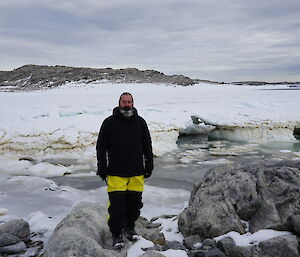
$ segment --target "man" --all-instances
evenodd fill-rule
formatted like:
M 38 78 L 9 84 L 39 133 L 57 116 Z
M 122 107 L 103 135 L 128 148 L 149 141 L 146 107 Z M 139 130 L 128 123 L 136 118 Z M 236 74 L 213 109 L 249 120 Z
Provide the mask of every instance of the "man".
M 138 115 L 137 111 L 134 107 L 133 97 L 130 93 L 126 92 L 120 96 L 118 107 L 114 108 L 113 114 L 104 120 L 100 130 L 96 148 L 97 152 L 98 168 L 97 174 L 104 180 L 107 180 L 107 188 L 110 204 L 108 210 L 109 214 L 108 225 L 112 234 L 113 240 L 113 249 L 121 249 L 124 245 L 123 232 L 129 240 L 133 240 L 136 234 L 135 229 L 135 222 L 139 217 L 142 206 L 142 194 L 144 186 L 144 179 L 151 176 L 153 168 L 153 157 L 150 133 L 144 119 Z

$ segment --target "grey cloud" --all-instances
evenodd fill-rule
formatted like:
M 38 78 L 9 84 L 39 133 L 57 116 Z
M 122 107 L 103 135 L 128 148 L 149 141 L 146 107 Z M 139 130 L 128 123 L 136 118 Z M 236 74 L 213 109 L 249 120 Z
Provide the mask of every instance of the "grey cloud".
M 81 66 L 108 67 L 131 67 L 155 69 L 171 74 L 178 73 L 206 79 L 221 80 L 262 79 L 273 80 L 277 77 L 295 80 L 298 66 L 300 49 L 300 20 L 299 16 L 300 4 L 299 0 L 273 1 L 254 0 L 250 1 L 224 0 L 219 1 L 211 0 L 194 1 L 172 0 L 159 1 L 115 0 L 111 1 L 81 0 L 68 1 L 64 0 L 43 0 L 11 1 L 3 0 L 0 4 L 0 47 L 1 55 L 1 69 L 16 67 L 21 63 L 60 64 Z

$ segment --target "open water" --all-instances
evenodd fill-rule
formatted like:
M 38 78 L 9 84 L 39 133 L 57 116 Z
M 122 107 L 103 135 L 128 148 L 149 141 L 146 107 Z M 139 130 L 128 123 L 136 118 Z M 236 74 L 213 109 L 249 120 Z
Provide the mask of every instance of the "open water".
M 222 140 L 208 140 L 206 136 L 182 136 L 177 140 L 178 149 L 170 153 L 160 157 L 156 157 L 154 161 L 155 168 L 151 177 L 146 180 L 146 184 L 156 186 L 167 188 L 180 188 L 192 191 L 194 184 L 199 183 L 205 175 L 211 169 L 218 165 L 226 165 L 232 163 L 242 163 L 252 161 L 271 160 L 300 159 L 300 142 L 292 143 L 283 142 L 262 144 L 252 144 Z M 55 182 L 60 185 L 67 185 L 76 188 L 86 190 L 94 189 L 105 185 L 105 182 L 101 180 L 98 176 L 93 176 L 89 175 L 85 176 L 66 175 L 66 176 L 51 178 Z M 55 160 L 64 165 L 70 165 L 74 164 L 74 160 L 65 160 Z

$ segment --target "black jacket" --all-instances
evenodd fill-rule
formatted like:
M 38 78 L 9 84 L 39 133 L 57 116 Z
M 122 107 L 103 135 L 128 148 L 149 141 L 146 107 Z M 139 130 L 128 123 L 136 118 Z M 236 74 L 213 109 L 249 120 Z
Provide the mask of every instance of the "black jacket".
M 120 112 L 119 106 L 113 109 L 113 115 L 110 116 L 103 121 L 99 134 L 96 147 L 98 164 L 98 175 L 112 175 L 126 177 L 142 175 L 153 170 L 153 157 L 150 133 L 149 132 L 147 125 L 144 119 L 138 115 L 137 111 L 134 107 L 134 114 L 129 118 L 125 118 Z

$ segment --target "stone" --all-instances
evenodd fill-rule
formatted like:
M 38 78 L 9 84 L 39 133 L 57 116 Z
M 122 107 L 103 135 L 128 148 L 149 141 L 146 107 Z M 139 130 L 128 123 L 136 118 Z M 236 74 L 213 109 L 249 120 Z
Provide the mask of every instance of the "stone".
M 162 257 L 166 256 L 156 251 L 150 250 L 152 251 L 148 251 L 139 257 Z
M 210 202 L 208 200 L 205 202 L 201 202 L 201 205 L 194 205 L 187 208 L 179 215 L 178 223 L 179 229 L 185 237 L 196 234 L 200 235 L 201 239 L 208 238 L 208 237 L 213 238 L 234 230 L 240 233 L 246 232 L 240 219 L 233 209 L 233 207 L 223 202 L 218 202 L 214 201 Z
M 56 227 L 45 249 L 43 257 L 67 257 L 75 255 L 75 256 L 94 257 L 102 256 L 109 257 L 126 257 L 128 249 L 133 243 L 125 239 L 125 247 L 120 251 L 112 250 L 112 238 L 107 223 L 107 215 L 108 215 L 106 207 L 94 203 L 82 202 L 75 206 L 72 210 Z M 137 233 L 149 240 L 165 245 L 166 241 L 163 234 L 160 232 L 161 228 L 148 228 L 149 221 L 143 217 L 139 217 L 135 224 Z
M 205 252 L 205 257 L 226 257 L 226 256 L 222 251 L 217 248 L 214 248 L 210 250 L 206 253 Z
M 291 216 L 288 218 L 288 222 L 290 226 L 291 231 L 293 231 L 299 234 L 300 234 L 300 214 L 295 215 Z
M 191 257 L 226 257 L 226 255 L 221 251 L 217 248 L 214 248 L 208 251 L 200 250 L 193 250 L 188 253 L 188 256 Z
M 18 243 L 22 241 L 17 237 L 8 233 L 3 232 L 5 233 L 0 233 L 0 247 L 11 245 L 17 244 Z
M 261 249 L 262 253 L 260 256 L 265 257 L 275 257 L 273 256 L 280 257 L 299 257 L 300 255 L 299 250 L 298 252 L 299 247 L 299 243 L 297 237 L 293 235 L 289 235 L 285 236 L 281 236 L 264 241 L 259 244 L 259 248 Z
M 258 210 L 251 218 L 250 223 L 249 221 L 250 232 L 254 232 L 259 230 L 263 228 L 275 228 L 280 226 L 281 225 L 281 221 L 280 216 L 275 205 L 275 204 L 268 200 L 265 200 L 264 202 Z M 267 217 L 269 218 L 264 218 Z
M 16 220 L 11 220 L 4 223 L 5 224 L 0 225 L 0 234 L 3 233 L 8 233 L 17 237 L 22 241 L 27 242 L 30 240 L 30 229 L 29 224 L 25 221 L 21 219 L 14 219 Z
M 205 257 L 206 251 L 198 250 L 192 250 L 187 253 L 189 257 Z
M 166 247 L 167 249 L 180 250 L 186 250 L 186 247 L 184 245 L 177 241 L 167 241 L 166 243 Z
M 215 248 L 216 244 L 216 241 L 213 239 L 208 238 L 206 239 L 202 242 L 202 248 L 200 249 L 207 251 L 211 250 L 211 249 Z
M 255 161 L 244 164 L 229 164 L 216 167 L 206 174 L 203 180 L 195 185 L 190 198 L 189 205 L 179 216 L 178 224 L 180 232 L 186 237 L 193 235 L 199 234 L 201 239 L 217 237 L 231 231 L 235 231 L 242 234 L 246 232 L 242 224 L 241 220 L 245 220 L 249 221 L 249 231 L 252 233 L 262 229 L 268 229 L 298 231 L 298 216 L 300 212 L 300 161 L 294 161 L 290 160 L 282 161 L 271 161 Z
M 184 238 L 183 243 L 185 246 L 187 248 L 191 250 L 196 250 L 201 248 L 202 246 L 201 239 L 199 235 L 198 234 L 196 235 L 190 236 L 186 238 Z
M 257 248 L 255 247 L 246 247 L 236 246 L 230 249 L 230 254 L 227 256 L 234 257 L 259 257 L 258 252 L 253 250 Z
M 0 253 L 3 254 L 8 255 L 13 254 L 17 254 L 25 251 L 26 247 L 25 243 L 22 241 L 21 241 L 17 243 L 12 245 L 4 246 L 0 247 Z
M 229 237 L 226 237 L 222 239 L 217 242 L 217 247 L 225 253 L 226 255 L 230 256 L 230 254 L 232 250 L 236 245 L 236 244 L 233 239 Z
M 177 250 L 186 250 L 185 246 L 180 243 L 181 242 L 175 241 L 166 241 L 165 245 L 155 244 L 154 246 L 145 248 L 141 248 L 145 251 L 155 250 L 156 251 L 165 251 L 170 249 Z
M 135 224 L 135 228 L 138 234 L 145 238 L 146 239 L 153 242 L 154 244 L 165 245 L 166 243 L 166 241 L 163 233 L 161 233 L 161 228 L 156 226 L 152 226 L 153 223 L 142 217 L 139 217 Z
M 72 210 L 57 226 L 51 236 L 44 252 L 43 257 L 58 257 L 56 256 L 65 257 L 74 256 L 97 257 L 101 256 L 112 257 L 125 257 L 130 243 L 127 241 L 123 250 L 119 252 L 111 250 L 112 241 L 111 234 L 107 225 L 107 214 L 106 207 L 94 203 L 82 202 L 75 206 Z

